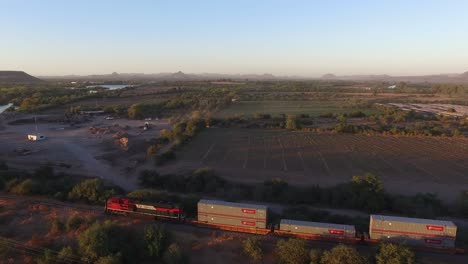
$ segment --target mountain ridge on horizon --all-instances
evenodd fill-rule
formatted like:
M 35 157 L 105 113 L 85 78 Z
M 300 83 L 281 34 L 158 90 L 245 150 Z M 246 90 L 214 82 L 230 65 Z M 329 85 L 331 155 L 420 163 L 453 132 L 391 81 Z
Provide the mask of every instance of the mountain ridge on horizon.
M 327 73 L 320 77 L 284 76 L 277 76 L 268 73 L 260 74 L 233 74 L 211 73 L 205 73 L 191 74 L 180 71 L 174 72 L 148 73 L 119 73 L 115 72 L 108 74 L 77 75 L 73 74 L 69 75 L 47 76 L 38 76 L 39 78 L 30 75 L 22 71 L 0 71 L 0 83 L 37 83 L 46 80 L 73 80 L 80 81 L 80 80 L 93 81 L 162 81 L 166 80 L 171 81 L 191 81 L 214 80 L 226 79 L 237 80 L 333 80 L 356 81 L 382 81 L 393 82 L 404 81 L 409 82 L 448 83 L 468 83 L 468 71 L 461 73 L 438 74 L 424 75 L 395 76 L 384 74 L 336 75 L 332 73 Z

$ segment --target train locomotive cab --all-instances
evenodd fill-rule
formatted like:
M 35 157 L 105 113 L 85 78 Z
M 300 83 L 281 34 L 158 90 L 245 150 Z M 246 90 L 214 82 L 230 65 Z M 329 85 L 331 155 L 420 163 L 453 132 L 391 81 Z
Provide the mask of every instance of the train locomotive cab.
M 107 200 L 105 206 L 105 212 L 108 213 L 124 213 L 124 214 L 135 211 L 136 209 L 136 205 L 134 202 L 127 198 L 121 197 L 112 197 Z
M 137 202 L 131 199 L 123 197 L 112 197 L 107 200 L 105 206 L 105 213 L 117 213 L 126 215 L 130 213 L 135 214 L 153 216 L 157 219 L 169 219 L 179 221 L 185 221 L 183 210 L 176 205 L 172 203 L 163 201 L 156 203 L 148 204 L 150 203 L 143 203 Z

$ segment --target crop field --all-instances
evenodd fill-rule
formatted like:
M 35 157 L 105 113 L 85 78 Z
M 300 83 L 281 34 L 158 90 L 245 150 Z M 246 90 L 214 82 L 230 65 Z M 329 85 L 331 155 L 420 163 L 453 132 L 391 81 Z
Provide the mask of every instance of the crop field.
M 374 110 L 367 108 L 356 108 L 346 107 L 341 101 L 317 101 L 244 101 L 235 102 L 228 107 L 215 114 L 216 117 L 229 117 L 239 115 L 251 116 L 256 113 L 267 113 L 276 116 L 283 114 L 308 114 L 312 117 L 331 112 L 336 114 L 347 113 L 354 111 L 361 111 L 368 114 L 374 112 Z
M 372 172 L 378 175 L 384 182 L 386 188 L 399 193 L 436 192 L 443 198 L 455 199 L 461 190 L 468 190 L 468 138 L 438 138 L 354 135 L 348 134 L 320 134 L 274 130 L 234 129 L 212 128 L 201 133 L 178 154 L 178 161 L 169 167 L 180 169 L 203 167 L 212 167 L 224 177 L 240 182 L 260 182 L 273 178 L 281 178 L 294 185 L 310 184 L 331 185 L 347 181 L 354 175 Z

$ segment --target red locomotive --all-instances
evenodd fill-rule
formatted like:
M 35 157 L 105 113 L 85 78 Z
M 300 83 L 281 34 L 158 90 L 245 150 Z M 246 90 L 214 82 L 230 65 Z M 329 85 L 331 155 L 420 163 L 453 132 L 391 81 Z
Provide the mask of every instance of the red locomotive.
M 149 215 L 154 216 L 158 218 L 173 219 L 181 221 L 184 217 L 183 210 L 177 206 L 171 203 L 165 202 L 160 202 L 156 204 L 152 204 L 140 203 L 125 197 L 112 197 L 107 200 L 105 206 L 105 212 L 110 213 L 129 214 L 131 213 L 136 214 Z

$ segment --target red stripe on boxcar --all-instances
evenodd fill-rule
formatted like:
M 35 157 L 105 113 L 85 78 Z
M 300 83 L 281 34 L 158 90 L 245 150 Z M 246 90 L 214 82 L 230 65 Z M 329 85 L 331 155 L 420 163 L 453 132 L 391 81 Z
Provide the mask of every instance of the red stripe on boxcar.
M 344 235 L 345 231 L 341 230 L 332 229 L 328 229 L 328 231 L 330 234 L 337 235 Z
M 258 222 L 265 222 L 265 220 L 264 218 L 260 218 L 244 216 L 238 216 L 226 214 L 213 213 L 203 212 L 198 212 L 199 215 L 214 216 L 218 216 L 231 218 L 248 219 L 256 220 Z
M 441 244 L 442 242 L 442 240 L 432 239 L 425 239 L 425 243 L 430 244 Z
M 244 213 L 251 214 L 256 214 L 256 210 L 252 209 L 242 209 L 243 214 Z
M 427 230 L 436 231 L 443 231 L 444 229 L 444 227 L 442 226 L 436 226 L 430 225 L 426 225 Z
M 430 236 L 446 238 L 455 239 L 455 237 L 454 236 L 450 236 L 434 234 L 421 233 L 413 232 L 399 231 L 389 230 L 375 229 L 370 230 L 373 232 L 385 234 L 386 233 L 402 234 L 407 235 L 413 235 L 426 236 Z
M 256 223 L 254 222 L 246 221 L 242 221 L 242 224 L 245 225 L 252 226 L 256 226 Z

